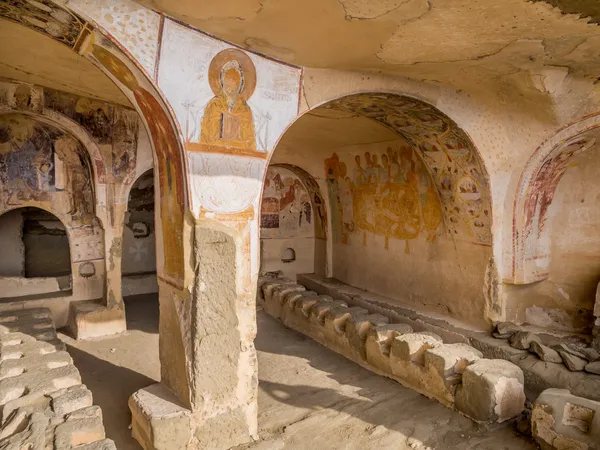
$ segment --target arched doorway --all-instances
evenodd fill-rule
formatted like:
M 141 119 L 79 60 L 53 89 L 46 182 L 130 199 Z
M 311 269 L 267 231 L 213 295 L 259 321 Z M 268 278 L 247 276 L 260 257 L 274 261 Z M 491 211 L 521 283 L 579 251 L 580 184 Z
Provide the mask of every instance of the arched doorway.
M 313 273 L 325 275 L 326 261 L 326 235 L 327 217 L 325 203 L 315 180 L 305 171 L 297 167 L 289 165 L 270 165 L 267 171 L 262 197 L 260 230 L 261 236 L 261 274 L 276 271 L 282 271 L 284 276 L 295 279 L 298 273 Z
M 3 255 L 0 262 L 0 283 L 3 287 L 1 297 L 6 298 L 12 298 L 51 294 L 70 295 L 72 287 L 72 278 L 71 255 L 67 230 L 65 226 L 58 217 L 51 213 L 36 207 L 25 207 L 12 210 L 0 216 L 0 245 Z
M 129 191 L 128 201 L 123 230 L 122 281 L 123 297 L 146 294 L 156 294 L 158 290 L 156 275 L 155 218 L 154 193 L 154 178 L 152 168 L 138 177 Z
M 487 172 L 476 148 L 466 133 L 438 109 L 422 101 L 402 95 L 382 93 L 364 93 L 346 96 L 326 103 L 308 112 L 289 127 L 276 148 L 270 162 L 272 166 L 298 167 L 312 177 L 322 194 L 328 209 L 326 275 L 352 287 L 385 297 L 391 304 L 407 307 L 437 317 L 451 317 L 469 325 L 487 329 L 490 325 L 488 314 L 493 305 L 484 293 L 485 275 L 492 255 L 491 202 Z M 268 189 L 265 182 L 263 200 Z M 287 264 L 281 261 L 282 271 Z

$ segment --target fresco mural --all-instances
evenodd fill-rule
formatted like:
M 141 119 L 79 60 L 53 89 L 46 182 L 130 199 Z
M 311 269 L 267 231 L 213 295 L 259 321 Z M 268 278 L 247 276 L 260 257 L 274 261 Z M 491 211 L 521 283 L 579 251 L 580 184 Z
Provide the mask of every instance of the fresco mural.
M 488 185 L 482 163 L 467 135 L 451 120 L 434 107 L 426 103 L 412 98 L 383 93 L 378 95 L 362 94 L 348 96 L 330 103 L 328 107 L 347 111 L 373 119 L 396 132 L 410 144 L 419 154 L 434 182 L 434 189 L 440 197 L 446 230 L 450 236 L 475 243 L 486 245 L 491 245 L 491 205 Z M 354 166 L 353 170 L 375 172 L 382 166 L 383 156 L 368 160 L 365 154 L 365 160 L 360 162 L 361 166 Z M 402 231 L 396 230 L 403 236 L 414 234 L 414 225 Z M 387 165 L 400 164 L 387 155 Z M 397 192 L 401 198 L 408 199 L 405 193 Z M 408 216 L 416 216 L 415 212 Z M 371 180 L 376 179 L 371 175 Z
M 164 250 L 163 258 L 162 277 L 180 286 L 183 279 L 184 274 L 183 257 L 183 219 L 185 208 L 185 194 L 184 169 L 179 146 L 179 142 L 174 127 L 161 104 L 144 86 L 144 80 L 138 80 L 128 65 L 117 56 L 118 50 L 113 48 L 112 44 L 98 35 L 93 35 L 84 51 L 99 65 L 107 70 L 129 93 L 137 105 L 148 127 L 157 157 L 157 169 L 159 185 L 159 198 L 162 238 Z
M 311 195 L 298 176 L 284 168 L 270 166 L 267 171 L 264 187 L 261 206 L 261 238 L 288 238 L 311 237 L 315 236 L 316 220 L 318 220 L 313 209 Z
M 173 21 L 166 19 L 164 26 L 158 72 L 158 82 L 174 111 L 183 132 L 192 178 L 192 200 L 194 212 L 200 214 L 200 210 L 229 214 L 245 213 L 259 196 L 267 158 L 283 131 L 297 116 L 299 104 L 300 69 L 250 54 Z M 279 111 L 277 115 L 270 114 L 275 110 Z
M 5 0 L 0 3 L 0 16 L 47 35 L 56 41 L 75 49 L 81 41 L 81 37 L 86 33 L 84 31 L 86 23 L 81 17 L 49 0 L 38 0 L 34 1 L 26 0 Z
M 325 161 L 325 172 L 331 206 L 333 240 L 337 243 L 348 244 L 350 235 L 357 234 L 361 237 L 363 244 L 367 244 L 367 232 L 385 237 L 385 248 L 388 249 L 390 238 L 406 241 L 406 252 L 410 252 L 408 242 L 426 232 L 426 239 L 432 243 L 436 240 L 442 221 L 442 206 L 433 182 L 422 161 L 408 145 L 388 147 L 382 154 L 367 152 L 360 154 L 345 154 L 341 157 L 335 153 Z
M 44 207 L 52 207 L 58 213 L 70 215 L 73 221 L 83 224 L 90 224 L 94 216 L 93 176 L 87 153 L 80 143 L 62 131 L 27 116 L 12 114 L 0 115 L 0 184 L 4 187 L 0 201 L 0 210 L 11 209 L 16 206 L 33 205 Z
M 48 88 L 44 88 L 44 107 L 58 111 L 74 120 L 89 132 L 105 154 L 102 155 L 110 174 L 112 174 L 114 181 L 127 184 L 133 181 L 135 174 L 139 127 L 138 115 L 134 110 L 110 103 L 53 90 Z

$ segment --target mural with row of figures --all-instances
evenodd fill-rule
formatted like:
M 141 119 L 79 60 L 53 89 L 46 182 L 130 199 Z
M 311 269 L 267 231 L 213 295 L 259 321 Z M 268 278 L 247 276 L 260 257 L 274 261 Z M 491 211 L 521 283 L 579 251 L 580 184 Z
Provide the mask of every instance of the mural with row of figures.
M 377 95 L 361 94 L 348 96 L 330 103 L 327 107 L 344 110 L 370 118 L 393 130 L 406 140 L 419 155 L 432 177 L 435 190 L 439 195 L 442 207 L 444 221 L 449 237 L 456 238 L 483 245 L 491 245 L 491 203 L 488 184 L 481 160 L 469 138 L 453 121 L 431 105 L 413 98 L 382 93 Z M 410 235 L 414 226 L 402 231 L 402 235 Z M 408 198 L 405 193 L 397 193 L 403 198 Z M 381 156 L 374 164 L 380 164 Z M 392 162 L 388 154 L 388 163 Z M 369 160 L 362 163 L 369 164 Z
M 73 221 L 82 224 L 91 224 L 94 214 L 93 175 L 87 152 L 78 141 L 63 131 L 28 116 L 16 114 L 0 115 L 0 185 L 4 188 L 0 200 L 0 211 L 30 204 L 42 207 L 53 208 L 57 213 L 71 216 Z
M 409 252 L 409 241 L 418 237 L 424 233 L 428 241 L 435 242 L 442 222 L 442 207 L 432 179 L 422 161 L 409 146 L 405 145 L 389 146 L 379 154 L 375 152 L 334 154 L 325 161 L 325 172 L 331 208 L 333 240 L 337 243 L 348 244 L 350 235 L 358 235 L 366 246 L 368 232 L 385 238 L 385 249 L 389 248 L 389 238 L 406 241 L 406 252 Z
M 278 166 L 270 166 L 267 171 L 263 191 L 261 207 L 261 239 L 282 238 L 296 238 L 311 237 L 324 238 L 324 231 L 327 221 L 323 200 L 317 186 L 310 186 L 305 178 L 304 180 L 290 169 Z

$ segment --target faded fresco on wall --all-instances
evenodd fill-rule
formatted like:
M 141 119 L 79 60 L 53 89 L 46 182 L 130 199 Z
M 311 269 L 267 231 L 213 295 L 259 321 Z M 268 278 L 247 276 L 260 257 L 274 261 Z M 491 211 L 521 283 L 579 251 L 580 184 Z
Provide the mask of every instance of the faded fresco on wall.
M 479 244 L 491 245 L 491 204 L 488 184 L 481 160 L 469 138 L 453 121 L 429 104 L 412 98 L 388 94 L 359 94 L 346 97 L 331 103 L 329 107 L 349 111 L 375 120 L 398 133 L 417 151 L 432 177 L 435 189 L 440 197 L 445 225 L 449 236 Z M 407 236 L 413 234 L 411 227 L 397 233 Z M 362 161 L 364 171 L 369 162 Z M 393 162 L 388 154 L 388 164 Z M 408 198 L 399 192 L 402 198 Z
M 52 207 L 54 211 L 71 216 L 72 220 L 81 223 L 90 224 L 94 215 L 93 176 L 86 152 L 80 143 L 62 131 L 27 116 L 9 114 L 0 116 L 0 185 L 4 187 L 0 200 L 0 210 L 11 209 L 18 206 L 30 205 Z
M 517 225 L 521 231 L 517 231 L 515 255 L 523 255 L 522 259 L 515 257 L 515 267 L 513 268 L 515 275 L 521 274 L 522 269 L 526 270 L 528 283 L 549 277 L 549 266 L 551 258 L 551 235 L 550 231 L 552 218 L 549 212 L 559 183 L 575 156 L 593 146 L 596 142 L 595 137 L 583 135 L 569 141 L 563 142 L 543 161 L 527 186 L 518 196 L 525 200 L 518 207 L 522 208 L 522 214 Z
M 148 127 L 156 155 L 159 188 L 160 224 L 162 233 L 163 255 L 163 264 L 161 275 L 178 285 L 182 282 L 184 274 L 183 257 L 183 219 L 185 208 L 185 195 L 184 168 L 177 136 L 174 128 L 161 103 L 144 87 L 146 83 L 142 80 L 138 80 L 128 65 L 117 56 L 118 51 L 105 39 L 94 34 L 85 51 L 101 66 L 105 68 L 129 93 L 137 105 Z M 96 42 L 96 38 L 103 43 Z
M 87 130 L 106 153 L 102 155 L 108 169 L 107 173 L 112 174 L 114 181 L 127 184 L 133 181 L 135 173 L 139 126 L 138 114 L 131 109 L 110 103 L 44 88 L 44 107 L 58 111 L 74 120 Z
M 199 213 L 201 209 L 221 213 L 236 213 L 244 211 L 256 200 L 260 192 L 266 160 L 283 131 L 297 115 L 300 69 L 275 62 L 243 51 L 167 19 L 164 26 L 158 75 L 158 82 L 174 111 L 185 139 L 191 175 L 194 179 L 192 196 L 194 212 Z
M 366 152 L 362 154 L 345 154 L 341 157 L 334 153 L 331 158 L 325 159 L 325 172 L 331 206 L 333 240 L 337 243 L 348 244 L 350 235 L 355 234 L 359 236 L 365 246 L 368 241 L 367 232 L 384 237 L 387 250 L 390 238 L 406 241 L 406 252 L 409 252 L 408 242 L 424 233 L 427 240 L 433 243 L 436 239 L 442 222 L 442 206 L 433 182 L 422 161 L 409 146 L 389 146 L 384 153 Z
M 47 35 L 53 39 L 72 48 L 76 48 L 77 44 L 81 41 L 81 37 L 84 33 L 85 21 L 77 15 L 49 0 L 38 0 L 34 1 L 26 0 L 4 0 L 0 5 L 0 16 Z
M 266 175 L 261 204 L 261 238 L 283 238 L 314 237 L 317 218 L 313 209 L 311 196 L 307 189 L 299 178 L 289 170 L 278 167 L 269 167 Z

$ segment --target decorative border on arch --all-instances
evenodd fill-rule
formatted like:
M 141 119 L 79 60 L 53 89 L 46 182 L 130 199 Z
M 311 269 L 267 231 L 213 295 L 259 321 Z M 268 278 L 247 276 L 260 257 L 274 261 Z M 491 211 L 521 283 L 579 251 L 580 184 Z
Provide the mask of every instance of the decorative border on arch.
M 515 196 L 513 218 L 512 251 L 513 252 L 511 282 L 515 284 L 527 284 L 545 279 L 548 275 L 548 268 L 552 255 L 543 252 L 543 238 L 548 235 L 551 228 L 544 223 L 544 217 L 539 215 L 540 211 L 539 205 L 531 203 L 538 197 L 540 186 L 535 186 L 536 180 L 539 185 L 546 171 L 554 170 L 555 174 L 552 185 L 545 186 L 550 202 L 559 181 L 567 166 L 566 162 L 575 155 L 591 147 L 595 142 L 585 140 L 585 133 L 600 128 L 600 111 L 585 117 L 564 127 L 540 145 L 533 153 L 529 159 L 520 177 Z M 568 147 L 568 154 L 563 154 Z M 554 163 L 554 167 L 549 167 Z

